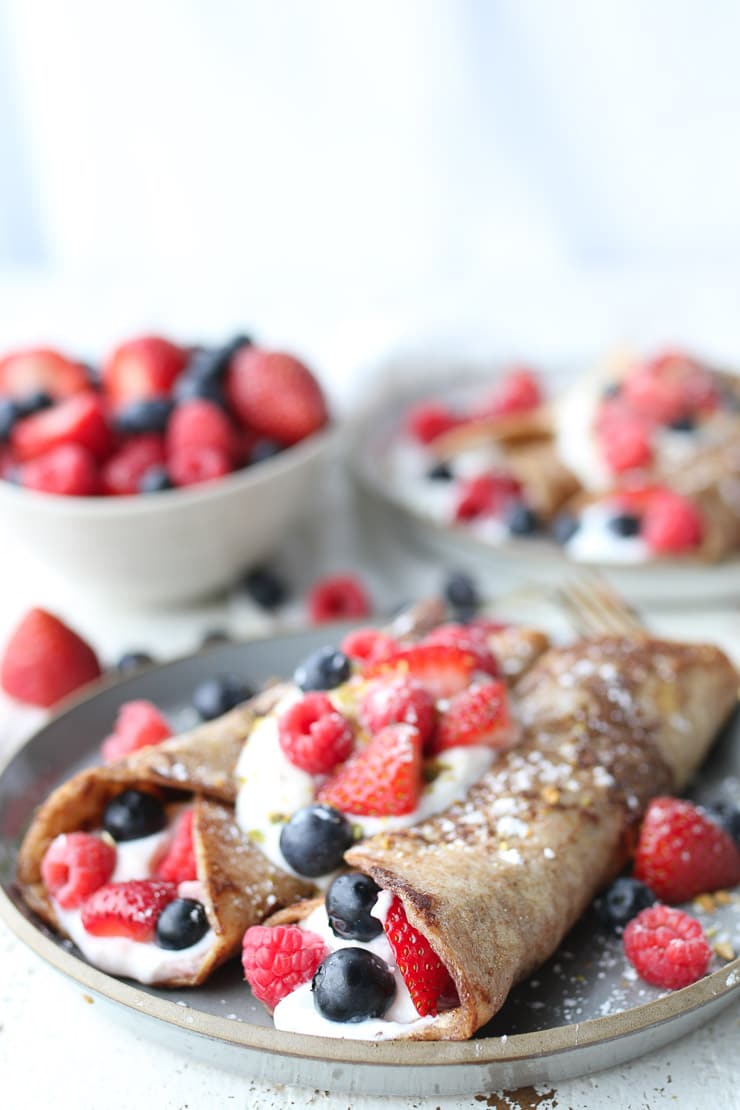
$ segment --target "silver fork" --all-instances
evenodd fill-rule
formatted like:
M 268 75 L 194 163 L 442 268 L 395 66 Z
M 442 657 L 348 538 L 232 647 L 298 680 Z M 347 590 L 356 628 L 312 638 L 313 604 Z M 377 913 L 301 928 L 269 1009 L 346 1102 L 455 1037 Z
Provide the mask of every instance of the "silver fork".
M 593 572 L 584 572 L 577 577 L 569 580 L 556 589 L 556 597 L 576 630 L 585 636 L 611 634 L 634 636 L 646 634 L 646 629 L 637 613 L 619 594 L 606 579 Z

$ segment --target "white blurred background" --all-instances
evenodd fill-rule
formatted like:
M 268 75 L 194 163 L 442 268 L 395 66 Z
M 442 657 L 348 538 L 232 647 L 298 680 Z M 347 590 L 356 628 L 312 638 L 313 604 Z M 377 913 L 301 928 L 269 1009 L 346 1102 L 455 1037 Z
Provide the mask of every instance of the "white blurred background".
M 158 326 L 195 338 L 241 326 L 312 357 L 344 398 L 382 354 L 410 345 L 551 358 L 586 353 L 618 340 L 689 342 L 719 356 L 740 356 L 740 143 L 739 6 L 731 0 L 450 0 L 141 0 L 114 5 L 87 0 L 0 0 L 0 345 L 50 339 L 94 356 L 127 331 Z

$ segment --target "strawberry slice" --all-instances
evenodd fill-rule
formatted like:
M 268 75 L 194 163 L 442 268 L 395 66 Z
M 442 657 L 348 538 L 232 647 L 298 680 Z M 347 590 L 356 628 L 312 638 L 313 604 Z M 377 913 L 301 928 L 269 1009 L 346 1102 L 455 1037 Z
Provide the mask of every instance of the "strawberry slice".
M 174 838 L 167 854 L 162 860 L 156 870 L 157 878 L 178 883 L 197 880 L 198 876 L 193 837 L 193 808 L 189 807 L 181 814 L 177 827 Z
M 475 652 L 459 646 L 443 643 L 420 643 L 391 653 L 388 657 L 368 666 L 365 671 L 365 677 L 369 679 L 386 676 L 396 673 L 408 675 L 418 680 L 434 698 L 447 698 L 459 693 L 468 686 L 474 673 L 480 669 L 480 662 Z
M 419 730 L 422 744 L 425 748 L 430 741 L 436 725 L 436 711 L 433 699 L 424 686 L 413 678 L 398 676 L 387 679 L 377 679 L 370 683 L 361 698 L 358 709 L 358 716 L 364 728 L 373 735 L 389 725 L 397 723 L 411 724 Z
M 117 408 L 130 401 L 168 395 L 175 381 L 189 360 L 189 352 L 159 336 L 146 336 L 128 341 L 117 347 L 107 359 L 103 368 L 103 386 L 113 405 Z
M 425 937 L 410 924 L 401 901 L 396 897 L 390 905 L 384 927 L 399 969 L 416 1008 L 420 1016 L 436 1015 L 441 1005 L 449 1008 L 457 1003 L 457 994 L 452 977 Z
M 510 747 L 515 739 L 516 731 L 511 717 L 506 687 L 502 681 L 492 681 L 466 690 L 452 698 L 446 710 L 440 715 L 437 732 L 432 744 L 433 755 L 454 747 L 485 745 L 500 750 Z
M 93 392 L 85 392 L 69 398 L 52 407 L 21 420 L 14 426 L 11 438 L 12 447 L 20 460 L 25 461 L 35 458 L 59 446 L 73 444 L 84 447 L 98 460 L 105 458 L 112 447 L 112 435 L 104 413 L 101 399 Z
M 122 936 L 137 941 L 147 941 L 153 936 L 158 918 L 164 907 L 177 897 L 177 884 L 169 881 L 148 879 L 106 884 L 98 888 L 83 904 L 81 910 L 82 925 L 87 932 L 96 936 Z
M 20 398 L 36 392 L 44 392 L 55 398 L 64 398 L 87 389 L 89 384 L 85 368 L 80 364 L 72 361 L 52 349 L 38 348 L 11 353 L 0 360 L 0 395 L 8 395 L 14 398 Z
M 444 644 L 456 646 L 472 653 L 478 659 L 478 669 L 494 677 L 498 675 L 499 671 L 497 663 L 488 645 L 487 635 L 484 629 L 471 623 L 466 625 L 450 622 L 441 625 L 434 629 L 425 637 L 423 642 L 427 644 Z
M 347 813 L 358 816 L 384 816 L 409 814 L 416 808 L 422 789 L 421 760 L 421 737 L 417 728 L 408 724 L 393 724 L 380 731 L 367 745 L 353 756 L 330 777 L 319 792 L 319 801 Z

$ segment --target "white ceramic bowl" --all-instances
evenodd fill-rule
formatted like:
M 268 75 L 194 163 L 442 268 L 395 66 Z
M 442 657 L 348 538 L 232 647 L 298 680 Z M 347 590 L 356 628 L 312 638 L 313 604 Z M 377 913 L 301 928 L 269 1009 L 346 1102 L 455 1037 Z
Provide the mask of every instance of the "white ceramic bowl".
M 65 497 L 27 491 L 0 480 L 0 536 L 11 536 L 34 556 L 74 585 L 136 604 L 169 604 L 208 596 L 231 585 L 243 570 L 267 555 L 310 499 L 319 479 L 319 471 L 334 438 L 331 428 L 313 436 L 278 455 L 212 483 L 148 495 L 98 498 Z

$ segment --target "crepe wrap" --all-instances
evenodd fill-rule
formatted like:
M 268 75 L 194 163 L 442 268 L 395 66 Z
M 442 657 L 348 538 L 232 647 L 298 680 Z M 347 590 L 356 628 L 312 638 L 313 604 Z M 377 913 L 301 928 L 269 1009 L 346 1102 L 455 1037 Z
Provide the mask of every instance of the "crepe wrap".
M 695 771 L 737 698 L 738 676 L 728 659 L 714 647 L 609 638 L 551 650 L 538 661 L 519 685 L 519 704 L 524 726 L 522 745 L 502 755 L 462 802 L 414 828 L 374 837 L 348 851 L 346 860 L 399 898 L 412 925 L 426 936 L 453 976 L 460 1003 L 408 1036 L 420 1039 L 467 1039 L 499 1010 L 513 985 L 527 976 L 550 956 L 601 888 L 620 871 L 632 849 L 638 821 L 651 796 L 682 789 Z M 311 906 L 284 911 L 276 920 L 297 921 L 310 912 Z

